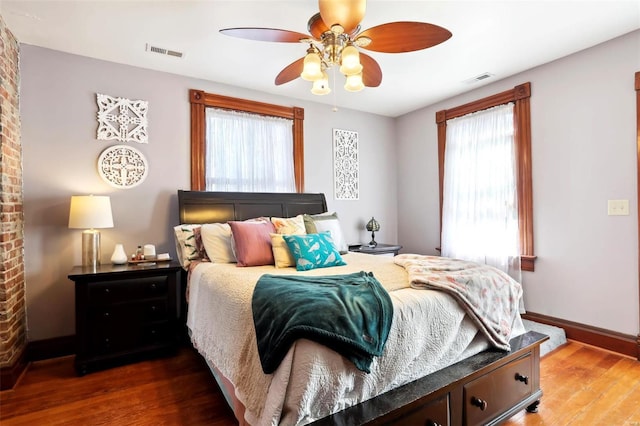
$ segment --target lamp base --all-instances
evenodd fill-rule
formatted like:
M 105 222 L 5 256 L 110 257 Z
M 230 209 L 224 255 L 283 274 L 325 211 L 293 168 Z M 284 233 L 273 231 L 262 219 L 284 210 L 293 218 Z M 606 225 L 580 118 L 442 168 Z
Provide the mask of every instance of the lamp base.
M 374 231 L 372 231 L 372 239 L 369 243 L 368 246 L 371 247 L 376 247 L 378 243 L 375 241 L 374 236 Z
M 94 229 L 93 229 L 83 231 L 82 236 L 82 266 L 86 266 L 95 268 L 100 265 L 101 253 L 100 232 Z

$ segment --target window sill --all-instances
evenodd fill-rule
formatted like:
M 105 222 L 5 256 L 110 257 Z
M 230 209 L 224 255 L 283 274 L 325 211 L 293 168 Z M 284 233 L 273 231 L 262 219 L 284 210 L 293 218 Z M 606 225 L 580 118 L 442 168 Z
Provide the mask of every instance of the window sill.
M 537 258 L 537 256 L 527 255 L 521 255 L 521 270 L 524 271 L 534 272 L 535 270 L 535 261 Z M 441 248 L 440 247 L 436 247 L 437 252 L 441 252 Z
M 521 270 L 523 271 L 527 271 L 534 272 L 535 270 L 535 261 L 537 258 L 537 256 L 527 255 L 521 255 Z

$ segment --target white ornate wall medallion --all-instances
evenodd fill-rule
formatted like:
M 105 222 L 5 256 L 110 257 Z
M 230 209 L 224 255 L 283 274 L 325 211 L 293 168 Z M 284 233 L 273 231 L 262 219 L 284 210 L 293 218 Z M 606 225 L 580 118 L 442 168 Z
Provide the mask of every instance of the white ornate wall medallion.
M 148 170 L 148 164 L 146 159 L 140 151 L 134 148 L 124 145 L 115 145 L 104 150 L 99 157 L 98 162 L 98 171 L 103 180 L 112 186 L 119 188 L 131 188 L 136 186 L 143 182 L 147 176 Z
M 124 142 L 129 141 L 144 143 L 148 143 L 147 126 L 147 120 L 148 102 L 140 100 L 131 100 L 123 98 L 116 98 L 102 94 L 97 94 L 97 102 L 99 109 L 97 118 L 99 123 L 97 133 L 97 140 L 116 140 Z
M 333 129 L 334 174 L 334 195 L 336 200 L 359 200 L 359 170 L 358 147 L 358 133 L 353 131 Z

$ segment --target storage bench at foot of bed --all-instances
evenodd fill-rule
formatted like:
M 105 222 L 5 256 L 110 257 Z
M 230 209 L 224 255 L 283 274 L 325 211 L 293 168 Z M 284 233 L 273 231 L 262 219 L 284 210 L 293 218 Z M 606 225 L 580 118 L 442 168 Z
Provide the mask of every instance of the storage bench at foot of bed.
M 511 351 L 487 350 L 415 381 L 317 421 L 312 425 L 361 424 L 414 424 L 437 425 L 487 425 L 498 424 L 523 409 L 535 412 L 542 396 L 540 385 L 540 344 L 549 338 L 545 335 L 531 331 L 510 340 Z

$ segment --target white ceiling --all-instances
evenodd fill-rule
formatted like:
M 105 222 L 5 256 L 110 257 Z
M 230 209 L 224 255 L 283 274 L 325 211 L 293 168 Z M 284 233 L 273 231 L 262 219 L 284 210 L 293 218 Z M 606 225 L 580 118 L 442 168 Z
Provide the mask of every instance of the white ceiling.
M 394 117 L 598 44 L 640 28 L 640 0 L 576 1 L 369 1 L 361 29 L 393 21 L 422 21 L 445 27 L 453 33 L 452 38 L 440 45 L 421 51 L 397 54 L 366 52 L 382 66 L 383 80 L 379 87 L 351 94 L 342 88 L 344 78 L 337 71 L 331 94 L 321 97 L 310 94 L 310 83 L 299 79 L 281 86 L 274 86 L 274 79 L 281 69 L 295 60 L 304 56 L 307 46 L 295 43 L 274 43 L 246 40 L 221 35 L 218 30 L 231 27 L 269 27 L 307 33 L 307 20 L 318 11 L 317 1 L 238 1 L 180 1 L 0 0 L 0 13 L 8 26 L 20 42 L 104 60 L 219 82 L 299 99 L 308 100 Z M 185 53 L 182 59 L 144 51 L 147 44 Z M 493 74 L 492 78 L 473 83 L 467 81 L 486 72 Z

